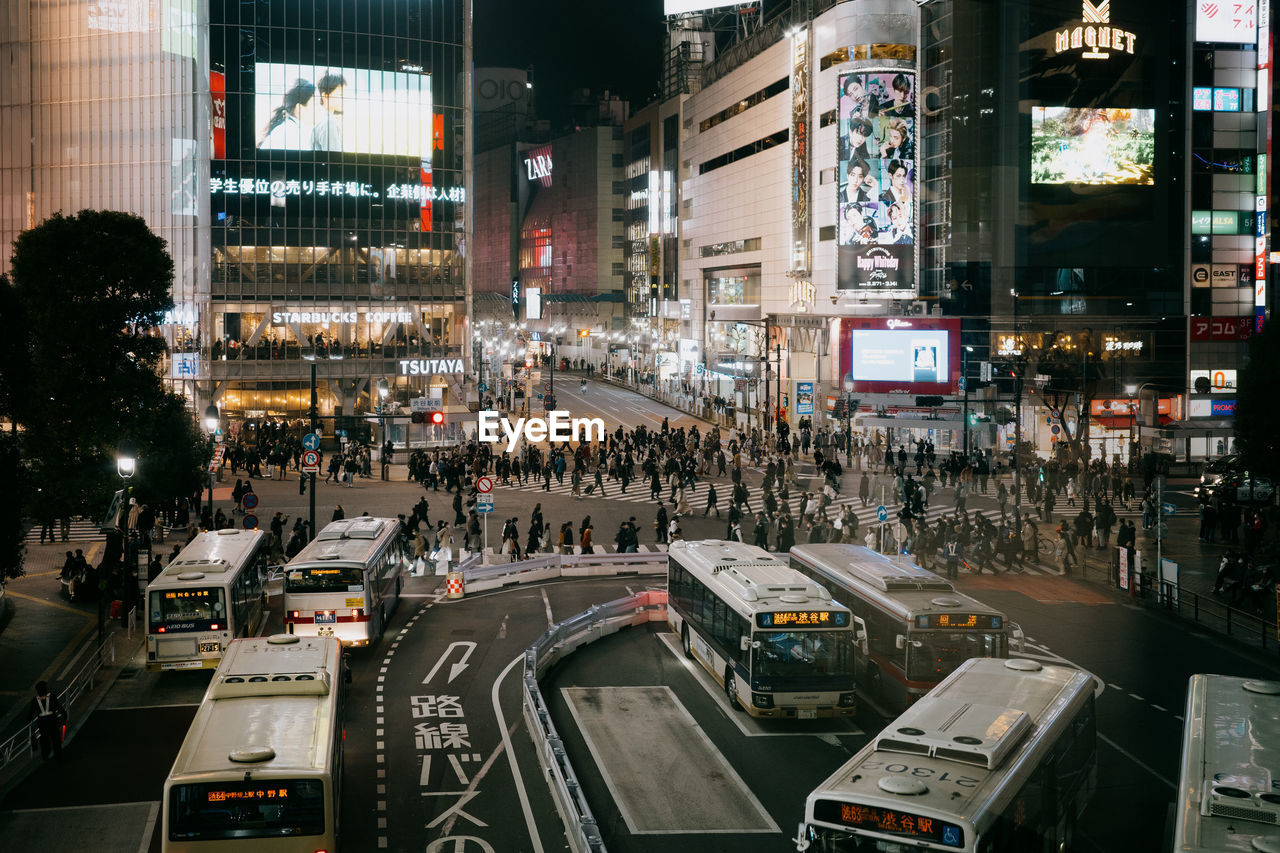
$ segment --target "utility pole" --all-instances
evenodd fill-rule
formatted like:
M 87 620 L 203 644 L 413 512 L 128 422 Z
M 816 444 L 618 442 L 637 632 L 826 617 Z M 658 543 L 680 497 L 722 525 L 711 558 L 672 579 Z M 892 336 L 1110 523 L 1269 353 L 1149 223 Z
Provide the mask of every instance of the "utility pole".
M 967 464 L 970 458 L 969 423 L 968 417 L 969 407 L 969 387 L 967 365 L 969 347 L 965 346 L 962 349 L 962 365 L 961 386 L 963 393 L 963 446 L 964 456 Z
M 317 366 L 314 360 L 310 363 L 310 432 L 318 435 L 317 384 Z M 310 523 L 308 533 L 308 540 L 314 539 L 316 532 L 316 473 L 309 474 L 310 480 L 309 487 L 309 513 Z

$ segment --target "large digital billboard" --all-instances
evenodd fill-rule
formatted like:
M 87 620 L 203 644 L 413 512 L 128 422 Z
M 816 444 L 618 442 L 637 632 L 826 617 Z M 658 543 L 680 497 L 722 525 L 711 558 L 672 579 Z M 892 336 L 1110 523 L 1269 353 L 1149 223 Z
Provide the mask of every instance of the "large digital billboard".
M 841 384 L 852 382 L 854 391 L 871 393 L 954 394 L 960 372 L 959 321 L 913 318 L 849 318 L 841 320 L 840 339 L 840 362 Z
M 1072 108 L 1035 106 L 1032 110 L 1032 134 L 1031 178 L 1033 183 L 1110 185 L 1123 184 L 1154 185 L 1155 109 Z
M 837 193 L 838 253 L 838 289 L 914 292 L 916 143 L 915 75 L 906 71 L 848 73 L 839 76 Z
M 432 142 L 432 103 L 430 74 L 262 62 L 255 64 L 254 112 L 257 149 L 271 151 L 318 151 L 430 158 Z

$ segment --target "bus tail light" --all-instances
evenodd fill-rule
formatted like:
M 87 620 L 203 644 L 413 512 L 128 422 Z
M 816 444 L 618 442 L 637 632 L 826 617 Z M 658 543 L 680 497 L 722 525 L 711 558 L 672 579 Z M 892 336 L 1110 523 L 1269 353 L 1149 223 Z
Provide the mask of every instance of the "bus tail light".
M 850 708 L 856 706 L 856 695 L 854 692 L 840 693 L 838 705 L 841 707 Z
M 219 630 L 219 624 L 217 623 L 211 623 L 210 628 L 212 630 Z
M 300 614 L 300 611 L 296 610 L 292 610 L 294 611 L 291 611 L 291 616 L 294 620 L 295 619 L 299 618 Z
M 158 627 L 157 629 L 157 633 L 165 633 L 166 630 L 165 627 Z
M 358 618 L 360 614 L 360 613 L 359 609 L 352 609 L 351 612 L 351 616 L 354 618 Z
M 773 695 L 766 693 L 752 693 L 752 703 L 754 707 L 765 709 L 774 707 Z

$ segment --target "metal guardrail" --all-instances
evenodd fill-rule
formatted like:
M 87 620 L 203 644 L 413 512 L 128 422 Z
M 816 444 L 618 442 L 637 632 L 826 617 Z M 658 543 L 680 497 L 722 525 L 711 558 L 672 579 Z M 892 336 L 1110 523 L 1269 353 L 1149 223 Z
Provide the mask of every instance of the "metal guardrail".
M 598 827 L 541 693 L 538 679 L 547 669 L 582 646 L 627 627 L 666 620 L 667 592 L 659 590 L 644 592 L 598 605 L 552 626 L 525 651 L 522 683 L 525 717 L 543 769 L 550 781 L 552 793 L 566 828 L 570 848 L 577 853 L 603 853 L 606 849 Z M 607 555 L 612 556 L 653 556 L 649 555 Z
M 69 729 L 75 714 L 75 703 L 94 687 L 96 676 L 103 666 L 115 663 L 114 637 L 108 637 L 81 667 L 58 696 L 67 714 L 67 722 Z M 0 744 L 0 774 L 17 761 L 29 759 L 35 755 L 37 741 L 34 735 L 34 728 L 29 720 L 24 720 L 22 727 Z
M 465 561 L 456 570 L 463 574 L 466 593 L 483 591 L 513 585 L 538 582 L 566 577 L 602 576 L 631 573 L 640 574 L 657 574 L 666 572 L 667 556 L 663 551 L 638 553 L 578 555 L 547 555 L 524 561 L 482 565 L 478 555 Z

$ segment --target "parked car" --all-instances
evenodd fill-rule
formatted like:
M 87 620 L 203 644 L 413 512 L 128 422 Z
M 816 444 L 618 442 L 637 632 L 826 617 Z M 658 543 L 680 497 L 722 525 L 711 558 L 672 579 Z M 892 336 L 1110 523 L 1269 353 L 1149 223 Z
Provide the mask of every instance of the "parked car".
M 1275 493 L 1274 483 L 1268 478 L 1251 475 L 1247 472 L 1234 472 L 1220 475 L 1210 482 L 1202 484 L 1196 488 L 1197 497 L 1204 496 L 1211 498 L 1220 498 L 1242 504 L 1253 504 L 1268 503 L 1273 500 Z

